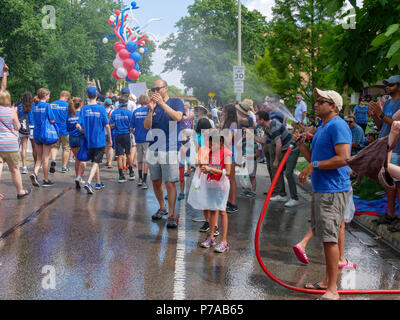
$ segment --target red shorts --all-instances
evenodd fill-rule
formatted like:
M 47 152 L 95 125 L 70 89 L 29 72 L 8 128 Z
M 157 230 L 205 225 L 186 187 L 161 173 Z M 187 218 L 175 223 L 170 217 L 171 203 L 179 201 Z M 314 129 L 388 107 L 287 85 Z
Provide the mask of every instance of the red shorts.
M 179 181 L 182 182 L 184 181 L 184 175 L 185 169 L 186 168 L 183 167 L 179 168 Z

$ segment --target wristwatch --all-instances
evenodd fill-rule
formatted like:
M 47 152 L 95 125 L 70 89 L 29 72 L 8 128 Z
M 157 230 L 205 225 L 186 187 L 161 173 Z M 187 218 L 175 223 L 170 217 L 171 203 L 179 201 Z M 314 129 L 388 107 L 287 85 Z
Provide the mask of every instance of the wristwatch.
M 385 116 L 386 115 L 382 112 L 379 116 L 379 118 L 383 120 Z
M 314 161 L 313 164 L 314 169 L 318 169 L 318 161 Z

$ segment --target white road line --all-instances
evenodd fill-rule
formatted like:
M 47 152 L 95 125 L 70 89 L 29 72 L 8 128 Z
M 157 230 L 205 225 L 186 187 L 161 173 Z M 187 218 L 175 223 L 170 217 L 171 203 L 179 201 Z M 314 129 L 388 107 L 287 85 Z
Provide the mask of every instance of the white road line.
M 174 287 L 174 293 L 173 300 L 185 300 L 185 285 L 186 275 L 185 256 L 186 246 L 185 217 L 186 211 L 185 207 L 186 203 L 184 198 L 180 203 L 178 232 L 177 239 L 177 246 L 175 266 Z

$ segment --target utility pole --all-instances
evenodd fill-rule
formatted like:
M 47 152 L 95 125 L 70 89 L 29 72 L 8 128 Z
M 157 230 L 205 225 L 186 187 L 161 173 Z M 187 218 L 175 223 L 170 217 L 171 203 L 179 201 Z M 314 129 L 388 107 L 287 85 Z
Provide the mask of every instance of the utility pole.
M 242 64 L 242 41 L 241 22 L 241 0 L 238 0 L 238 66 L 241 66 Z M 237 98 L 236 98 L 240 103 L 241 99 L 241 93 L 237 93 Z

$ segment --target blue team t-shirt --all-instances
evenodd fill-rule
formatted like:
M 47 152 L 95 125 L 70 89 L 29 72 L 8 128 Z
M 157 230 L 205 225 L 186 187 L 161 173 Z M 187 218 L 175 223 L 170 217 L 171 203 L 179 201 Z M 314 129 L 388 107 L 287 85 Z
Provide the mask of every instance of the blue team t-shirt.
M 132 127 L 134 128 L 134 132 L 135 138 L 136 143 L 142 143 L 146 142 L 146 137 L 149 130 L 144 129 L 144 122 L 147 116 L 149 111 L 148 107 L 140 107 L 133 112 L 132 123 Z
M 399 110 L 400 110 L 400 98 L 394 100 L 391 99 L 385 102 L 385 103 L 382 110 L 384 114 L 388 117 L 392 119 L 394 114 Z M 382 125 L 381 129 L 379 133 L 379 138 L 381 138 L 389 135 L 390 134 L 391 126 L 389 126 L 386 122 L 382 120 Z M 400 144 L 394 148 L 393 152 L 396 153 L 400 153 Z
M 111 113 L 110 124 L 114 124 L 115 126 L 115 135 L 127 134 L 130 133 L 130 129 L 132 121 L 132 112 L 126 108 L 120 108 Z
M 105 109 L 101 106 L 97 104 L 93 105 L 87 105 L 82 108 L 79 118 L 78 123 L 84 130 L 88 144 L 88 148 L 92 149 L 105 147 L 106 143 L 104 130 L 105 126 L 109 123 Z
M 70 136 L 78 137 L 83 135 L 76 127 L 76 125 L 78 122 L 80 116 L 81 110 L 77 110 L 74 116 L 73 115 L 69 113 L 67 116 L 67 130 Z
M 311 161 L 321 161 L 330 159 L 336 155 L 335 148 L 336 144 L 345 143 L 351 145 L 352 139 L 352 134 L 350 129 L 346 122 L 338 116 L 333 118 L 326 123 L 318 127 L 313 138 L 312 145 L 312 152 Z M 315 169 L 311 176 L 313 192 L 320 193 L 332 193 L 345 192 L 350 190 L 350 182 L 349 167 L 345 166 L 340 168 L 332 170 L 327 170 Z
M 156 104 L 153 114 L 152 123 L 152 128 L 151 132 L 154 140 L 150 142 L 150 150 L 155 151 L 179 151 L 181 142 L 178 140 L 181 129 L 181 125 L 182 121 L 178 122 L 172 120 L 171 118 L 163 108 Z M 177 98 L 169 98 L 166 104 L 176 111 L 181 112 L 186 115 L 183 102 Z M 154 129 L 159 129 L 163 131 L 164 135 L 164 141 L 157 141 L 160 139 L 160 135 Z
M 32 107 L 31 112 L 24 112 L 23 109 L 22 104 L 19 104 L 17 108 L 19 115 L 19 117 L 20 119 L 25 116 L 26 113 L 28 116 L 29 121 L 29 125 L 30 127 L 34 127 L 34 123 L 32 109 L 33 111 L 33 104 Z
M 61 135 L 68 135 L 68 133 L 66 123 L 68 111 L 68 103 L 62 100 L 58 100 L 51 103 L 51 108 L 55 117 L 55 122 L 58 130 L 58 134 Z
M 39 139 L 42 125 L 46 119 L 46 117 L 50 120 L 55 120 L 55 117 L 51 108 L 50 104 L 45 102 L 40 102 L 34 105 L 33 105 L 32 109 L 34 128 L 34 139 L 40 140 Z

